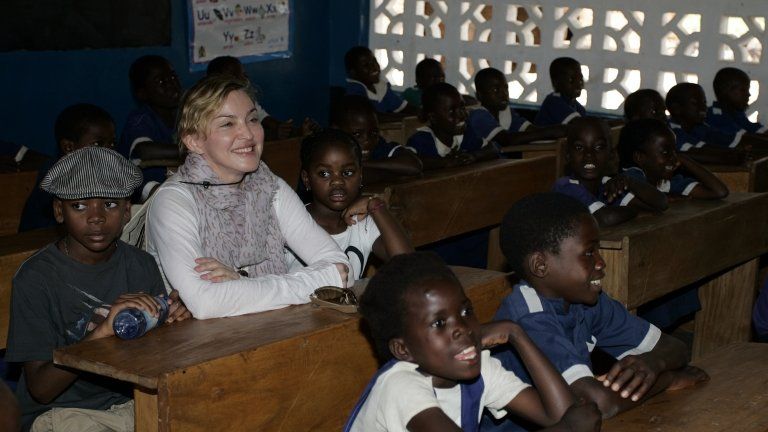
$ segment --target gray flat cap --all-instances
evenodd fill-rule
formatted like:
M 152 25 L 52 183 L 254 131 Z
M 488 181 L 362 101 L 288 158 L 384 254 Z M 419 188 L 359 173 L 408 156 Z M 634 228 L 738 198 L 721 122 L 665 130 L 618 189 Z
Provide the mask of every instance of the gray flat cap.
M 142 174 L 140 169 L 118 153 L 113 150 L 102 147 L 90 146 L 75 151 L 63 157 L 55 163 L 42 180 L 40 187 L 44 190 L 61 199 L 81 199 L 98 197 L 109 198 L 122 198 L 129 197 L 142 182 Z

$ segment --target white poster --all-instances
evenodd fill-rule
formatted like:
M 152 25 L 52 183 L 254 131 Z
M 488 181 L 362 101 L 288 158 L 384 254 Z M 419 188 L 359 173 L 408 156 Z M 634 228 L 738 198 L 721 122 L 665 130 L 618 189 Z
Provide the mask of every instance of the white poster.
M 219 56 L 235 56 L 246 62 L 289 57 L 291 48 L 291 4 L 289 0 L 276 1 L 260 0 L 189 0 L 189 20 L 191 55 L 191 70 L 203 69 L 206 63 Z

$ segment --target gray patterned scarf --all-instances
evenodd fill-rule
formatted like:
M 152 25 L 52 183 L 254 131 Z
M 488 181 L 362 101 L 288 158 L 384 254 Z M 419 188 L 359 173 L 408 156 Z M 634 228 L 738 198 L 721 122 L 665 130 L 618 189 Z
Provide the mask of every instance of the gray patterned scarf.
M 205 187 L 199 184 L 187 184 L 195 197 L 200 225 L 200 232 L 204 256 L 214 258 L 226 265 L 247 271 L 250 276 L 265 274 L 286 274 L 287 269 L 283 253 L 285 243 L 272 205 L 278 186 L 276 177 L 262 161 L 257 170 L 246 175 L 240 184 L 231 186 L 213 186 Z M 179 168 L 177 178 L 184 182 L 199 183 L 208 182 L 214 185 L 222 182 L 201 155 L 191 153 L 186 156 L 185 163 Z

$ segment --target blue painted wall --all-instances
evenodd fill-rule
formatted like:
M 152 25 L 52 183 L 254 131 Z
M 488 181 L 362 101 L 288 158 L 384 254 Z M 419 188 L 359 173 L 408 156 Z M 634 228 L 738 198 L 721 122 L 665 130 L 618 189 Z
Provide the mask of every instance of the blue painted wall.
M 66 51 L 23 51 L 0 53 L 0 86 L 2 97 L 0 104 L 0 140 L 15 142 L 49 154 L 54 154 L 53 123 L 60 110 L 73 103 L 88 102 L 104 107 L 116 120 L 119 134 L 126 116 L 135 104 L 130 92 L 127 71 L 133 60 L 145 54 L 157 54 L 168 58 L 178 72 L 182 84 L 186 89 L 202 76 L 203 72 L 190 73 L 188 67 L 186 0 L 172 0 L 172 46 L 123 49 Z M 294 54 L 291 58 L 248 64 L 246 68 L 252 80 L 261 90 L 260 102 L 273 116 L 284 119 L 295 118 L 298 123 L 307 115 L 323 123 L 327 122 L 328 90 L 330 84 L 341 85 L 344 79 L 343 54 L 350 47 L 367 41 L 368 0 L 294 0 L 295 33 Z

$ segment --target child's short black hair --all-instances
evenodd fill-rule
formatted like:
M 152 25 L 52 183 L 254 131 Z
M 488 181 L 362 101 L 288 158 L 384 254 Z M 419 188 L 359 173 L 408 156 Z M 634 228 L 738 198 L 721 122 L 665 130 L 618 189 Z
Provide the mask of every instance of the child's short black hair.
M 145 55 L 135 60 L 130 67 L 129 72 L 129 78 L 131 86 L 134 92 L 144 87 L 151 71 L 155 68 L 163 67 L 165 65 L 170 64 L 168 60 L 161 56 L 157 55 Z
M 240 68 L 242 65 L 239 59 L 235 57 L 231 56 L 219 56 L 210 61 L 207 67 L 206 74 L 207 76 L 218 74 L 230 74 L 233 68 Z
M 569 196 L 558 193 L 538 193 L 523 198 L 514 204 L 508 211 L 501 222 L 500 233 L 501 248 L 511 268 L 522 277 L 527 277 L 528 273 L 525 263 L 528 256 L 535 252 L 549 252 L 555 254 L 559 253 L 561 244 L 563 240 L 574 235 L 578 227 L 580 218 L 591 215 L 589 210 L 579 201 Z
M 665 104 L 668 109 L 674 104 L 680 105 L 684 104 L 689 97 L 692 91 L 703 89 L 699 84 L 684 82 L 683 83 L 679 83 L 672 87 L 667 93 L 665 100 Z
M 504 73 L 497 69 L 489 67 L 481 70 L 475 75 L 474 82 L 476 91 L 481 91 L 481 88 L 485 86 L 491 78 L 496 77 L 501 77 L 502 79 L 506 79 Z
M 351 135 L 341 130 L 330 128 L 310 135 L 303 139 L 300 150 L 301 166 L 302 170 L 308 170 L 313 159 L 328 145 L 341 143 L 349 146 L 353 153 L 358 164 L 362 166 L 362 150 L 356 139 Z
M 578 138 L 578 134 L 582 127 L 592 124 L 597 124 L 600 128 L 603 135 L 606 140 L 610 140 L 610 131 L 607 122 L 600 118 L 587 116 L 585 117 L 576 117 L 566 125 L 566 136 L 567 144 L 569 145 Z
M 107 123 L 114 124 L 114 121 L 108 112 L 101 108 L 95 105 L 86 103 L 80 103 L 67 107 L 60 112 L 55 122 L 54 128 L 54 132 L 57 144 L 63 140 L 78 141 L 90 126 Z
M 436 83 L 423 91 L 421 96 L 422 104 L 422 114 L 426 114 L 434 112 L 438 101 L 441 96 L 450 96 L 459 94 L 458 90 L 453 85 L 443 82 L 441 83 Z
M 551 62 L 549 69 L 550 79 L 554 83 L 564 77 L 566 69 L 570 66 L 574 66 L 580 69 L 580 63 L 576 59 L 569 57 L 558 57 Z
M 429 72 L 431 68 L 438 68 L 442 71 L 442 66 L 440 62 L 435 59 L 431 58 L 425 58 L 418 63 L 415 69 L 416 84 L 419 85 L 420 77 Z
M 345 70 L 349 73 L 356 65 L 358 59 L 364 55 L 370 54 L 373 55 L 371 50 L 367 47 L 363 46 L 356 46 L 349 49 L 345 54 L 344 58 Z
M 618 149 L 621 168 L 628 168 L 636 165 L 633 156 L 635 152 L 643 152 L 646 144 L 654 136 L 659 136 L 665 133 L 673 133 L 667 124 L 657 119 L 649 118 L 645 119 L 640 119 L 628 122 L 622 129 L 620 135 Z
M 740 82 L 750 82 L 749 76 L 743 70 L 733 67 L 726 67 L 719 70 L 716 74 L 713 81 L 713 86 L 715 94 L 718 99 L 733 85 Z
M 330 119 L 330 123 L 332 126 L 339 127 L 342 125 L 347 124 L 352 116 L 361 114 L 366 115 L 366 114 L 375 115 L 375 110 L 373 105 L 369 99 L 360 95 L 345 95 L 336 102 L 331 110 Z
M 413 252 L 392 257 L 389 261 L 381 267 L 371 279 L 360 299 L 360 311 L 370 328 L 375 344 L 376 351 L 383 362 L 393 357 L 388 345 L 391 339 L 404 336 L 407 307 L 405 300 L 406 293 L 410 288 L 427 281 L 448 281 L 460 285 L 459 281 L 438 255 L 433 252 Z
M 657 97 L 663 100 L 660 94 L 655 89 L 641 89 L 632 93 L 625 98 L 624 105 L 624 117 L 627 119 L 632 119 L 639 111 L 645 101 L 652 100 Z

